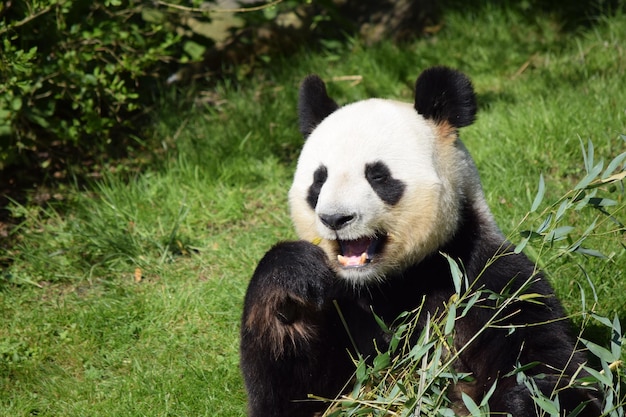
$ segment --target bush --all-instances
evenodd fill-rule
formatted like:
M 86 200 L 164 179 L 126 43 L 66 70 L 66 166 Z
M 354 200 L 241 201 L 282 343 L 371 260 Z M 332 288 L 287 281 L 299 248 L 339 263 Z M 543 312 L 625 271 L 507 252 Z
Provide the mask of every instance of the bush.
M 0 58 L 0 78 L 7 81 L 0 87 L 0 170 L 31 151 L 42 152 L 60 145 L 99 151 L 106 145 L 118 146 L 123 136 L 119 134 L 132 125 L 149 99 L 160 75 L 173 60 L 180 37 L 165 20 L 151 12 L 141 0 L 34 0 L 23 2 L 5 3 L 5 9 L 1 10 L 0 35 L 2 54 Z

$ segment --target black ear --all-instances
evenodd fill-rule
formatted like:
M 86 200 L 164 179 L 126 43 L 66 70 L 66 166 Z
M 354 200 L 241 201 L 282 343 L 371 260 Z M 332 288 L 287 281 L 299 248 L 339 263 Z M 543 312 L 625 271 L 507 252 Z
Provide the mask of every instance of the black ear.
M 418 77 L 415 87 L 415 108 L 418 113 L 438 124 L 445 121 L 455 128 L 459 128 L 470 125 L 474 122 L 477 109 L 476 99 L 472 84 L 468 77 L 458 71 L 445 67 L 438 66 L 427 69 Z
M 338 108 L 338 105 L 328 96 L 324 82 L 316 75 L 309 75 L 304 80 L 301 85 L 299 93 L 299 101 L 298 105 L 300 132 L 306 139 L 319 123 Z

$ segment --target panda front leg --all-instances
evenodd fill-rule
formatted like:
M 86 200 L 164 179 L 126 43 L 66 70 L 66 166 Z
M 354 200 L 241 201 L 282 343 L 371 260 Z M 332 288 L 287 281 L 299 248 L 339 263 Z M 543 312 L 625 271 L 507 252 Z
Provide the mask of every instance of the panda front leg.
M 311 416 L 325 408 L 325 403 L 308 398 L 309 394 L 330 398 L 336 396 L 354 369 L 344 347 L 336 336 L 338 332 L 334 311 L 328 295 L 335 280 L 334 274 L 327 264 L 325 253 L 318 247 L 305 241 L 278 243 L 260 261 L 247 289 L 241 326 L 241 367 L 248 396 L 249 417 L 278 417 Z

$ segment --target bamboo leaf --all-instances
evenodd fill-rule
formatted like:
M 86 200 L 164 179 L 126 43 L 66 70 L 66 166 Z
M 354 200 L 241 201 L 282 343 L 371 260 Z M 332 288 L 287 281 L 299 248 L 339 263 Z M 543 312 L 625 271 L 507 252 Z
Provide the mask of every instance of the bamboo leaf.
M 525 238 L 535 240 L 539 239 L 542 237 L 538 232 L 529 230 L 525 230 L 520 232 L 520 235 Z
M 600 252 L 600 251 L 593 249 L 586 248 L 581 246 L 578 246 L 574 251 L 574 252 L 579 253 L 583 255 L 600 258 L 605 259 L 607 259 L 607 256 Z
M 623 153 L 617 156 L 611 161 L 602 175 L 601 178 L 604 179 L 608 178 L 617 168 L 620 164 L 626 160 L 626 152 Z
M 582 139 L 579 139 L 583 153 L 583 158 L 586 171 L 588 172 L 590 171 L 594 161 L 594 147 L 592 142 L 589 138 L 586 151 Z
M 542 201 L 545 193 L 545 182 L 542 174 L 541 173 L 539 180 L 538 190 L 531 207 L 530 212 L 535 212 L 538 208 Z
M 533 396 L 533 400 L 540 408 L 551 416 L 559 416 L 559 407 L 556 400 L 551 400 L 542 395 L 536 395 L 538 396 Z
M 408 355 L 412 360 L 417 361 L 421 359 L 435 344 L 434 342 L 431 342 L 424 345 L 417 345 L 412 348 Z
M 584 189 L 595 180 L 596 180 L 603 168 L 603 162 L 600 162 L 591 169 L 588 173 L 574 188 L 575 190 L 580 189 Z
M 465 303 L 463 310 L 459 317 L 465 317 L 468 312 L 479 299 L 481 295 L 481 292 L 477 292 L 472 295 L 472 297 L 468 299 Z
M 604 325 L 609 328 L 613 328 L 613 324 L 610 319 L 606 318 L 608 317 L 599 316 L 598 314 L 592 313 L 591 316 L 598 321 Z
M 597 197 L 594 197 L 589 199 L 589 205 L 596 207 L 605 207 L 614 206 L 618 204 L 618 202 L 610 199 Z
M 563 201 L 559 207 L 555 215 L 556 219 L 554 219 L 558 222 L 563 216 L 568 208 L 570 207 L 571 203 L 569 199 L 568 199 L 564 201 Z
M 518 366 L 512 371 L 504 376 L 504 377 L 508 377 L 525 372 L 525 371 L 541 365 L 541 362 L 535 361 L 527 364 Z
M 453 331 L 455 323 L 456 315 L 456 308 L 455 304 L 450 304 L 446 321 L 444 332 L 445 335 L 449 335 Z
M 591 280 L 590 276 L 589 275 L 584 268 L 580 265 L 578 265 L 586 279 L 592 291 L 594 302 L 597 303 L 598 301 L 598 296 L 596 291 L 595 286 Z
M 616 359 L 611 351 L 605 348 L 587 340 L 581 338 L 580 340 L 594 356 L 609 364 L 619 359 L 619 355 Z
M 518 254 L 522 252 L 528 243 L 530 239 L 530 236 L 529 236 L 525 238 L 518 244 L 516 246 L 514 249 L 514 253 Z
M 622 344 L 623 338 L 622 340 L 621 325 L 617 313 L 614 318 L 612 326 L 611 345 L 611 352 L 615 358 L 621 358 Z
M 540 234 L 547 230 L 551 222 L 552 218 L 552 214 L 550 212 L 546 218 L 540 226 L 536 231 L 536 233 Z
M 363 361 L 359 361 L 356 371 L 356 378 L 358 382 L 365 382 L 368 376 L 367 367 L 365 362 Z
M 390 357 L 389 353 L 381 353 L 374 358 L 373 363 L 374 369 L 373 367 L 374 372 L 378 372 L 385 369 L 389 366 L 390 362 Z
M 481 401 L 480 406 L 482 407 L 486 407 L 488 406 L 488 402 L 491 397 L 493 394 L 496 388 L 496 382 L 494 382 L 489 390 L 484 396 Z
M 520 300 L 532 303 L 539 304 L 545 304 L 540 301 L 540 299 L 547 297 L 545 295 L 537 293 L 530 293 L 526 294 L 521 294 L 519 297 Z
M 464 392 L 462 392 L 462 399 L 465 406 L 470 413 L 473 417 L 478 417 L 483 415 L 483 414 L 478 406 L 471 397 Z
M 456 261 L 446 254 L 444 254 L 448 262 L 454 285 L 456 294 L 461 294 L 463 272 L 462 273 Z
M 612 378 L 608 375 L 605 373 L 600 372 L 590 367 L 586 367 L 585 365 L 584 370 L 586 371 L 591 375 L 593 380 L 588 382 L 601 382 L 603 385 L 608 386 L 612 386 Z
M 382 318 L 377 315 L 372 308 L 372 313 L 375 320 L 379 326 L 385 333 L 389 333 L 390 332 L 389 328 Z
M 619 182 L 625 179 L 626 179 L 626 170 L 625 170 L 621 172 L 610 176 L 606 178 L 601 178 L 591 182 L 586 188 L 589 189 L 596 188 L 606 184 L 614 183 L 615 182 Z
M 546 240 L 552 242 L 561 240 L 568 236 L 570 232 L 574 231 L 574 227 L 570 226 L 562 226 L 557 228 L 552 231 L 546 236 Z

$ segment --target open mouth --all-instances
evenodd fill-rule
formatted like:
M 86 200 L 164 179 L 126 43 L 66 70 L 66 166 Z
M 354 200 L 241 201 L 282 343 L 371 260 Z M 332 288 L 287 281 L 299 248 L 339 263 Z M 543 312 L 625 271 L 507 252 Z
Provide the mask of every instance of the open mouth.
M 353 240 L 338 240 L 339 248 L 340 253 L 336 256 L 338 261 L 344 268 L 355 268 L 362 267 L 370 263 L 375 259 L 376 255 L 380 253 L 384 244 L 384 238 L 379 236 L 372 237 L 364 237 Z

